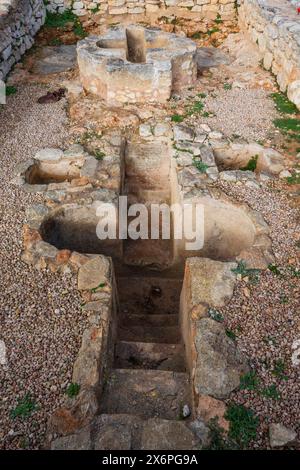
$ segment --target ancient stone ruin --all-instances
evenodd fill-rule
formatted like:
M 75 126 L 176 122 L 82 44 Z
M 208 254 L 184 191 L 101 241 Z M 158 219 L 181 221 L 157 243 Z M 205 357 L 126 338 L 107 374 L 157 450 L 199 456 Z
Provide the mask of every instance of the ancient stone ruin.
M 135 0 L 83 1 L 51 0 L 45 5 L 41 0 L 0 0 L 0 80 L 5 80 L 7 103 L 0 105 L 0 127 L 3 119 L 4 166 L 7 205 L 3 213 L 4 233 L 13 227 L 18 239 L 11 250 L 18 257 L 4 270 L 3 285 L 12 271 L 10 284 L 1 290 L 9 293 L 0 341 L 0 364 L 6 401 L 14 400 L 10 415 L 3 411 L 3 448 L 43 448 L 55 450 L 199 450 L 218 447 L 225 449 L 297 448 L 299 431 L 295 401 L 297 386 L 295 367 L 299 366 L 296 330 L 299 268 L 296 207 L 299 203 L 299 148 L 300 72 L 300 28 L 293 2 L 250 0 Z M 28 373 L 17 372 L 17 349 L 29 336 L 35 356 L 28 347 Z M 135 238 L 128 227 L 134 220 L 133 205 L 139 205 L 139 215 L 159 208 L 158 217 L 136 222 Z M 106 213 L 113 214 L 106 227 L 109 236 L 100 238 L 100 223 Z M 201 223 L 202 245 L 191 249 L 195 229 Z M 23 273 L 22 299 L 13 293 L 21 268 Z M 36 432 L 30 417 L 39 412 L 41 427 Z M 20 206 L 13 223 L 8 204 Z M 282 397 L 284 412 L 270 404 Z M 178 219 L 189 227 L 178 236 Z M 8 398 L 14 383 L 18 397 Z M 25 381 L 31 392 L 21 396 Z M 45 408 L 34 402 L 34 390 L 39 399 Z M 17 423 L 28 417 L 27 428 Z M 22 332 L 14 315 L 20 315 Z
M 80 76 L 84 89 L 101 97 L 110 105 L 116 105 L 127 102 L 131 103 L 142 102 L 163 102 L 169 99 L 172 92 L 176 92 L 193 85 L 196 79 L 197 70 L 195 58 L 196 46 L 193 41 L 154 29 L 148 29 L 132 26 L 114 28 L 103 36 L 87 38 L 79 42 L 77 48 Z

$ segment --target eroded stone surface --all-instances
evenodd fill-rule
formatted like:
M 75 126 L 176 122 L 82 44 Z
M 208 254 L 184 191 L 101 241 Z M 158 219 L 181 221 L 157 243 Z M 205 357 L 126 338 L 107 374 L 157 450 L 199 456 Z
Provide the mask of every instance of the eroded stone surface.
M 51 445 L 51 450 L 91 450 L 91 446 L 90 427 L 85 427 L 87 428 L 82 429 L 77 433 L 55 439 Z
M 193 432 L 182 422 L 178 422 L 160 419 L 158 418 L 153 418 L 146 422 L 143 429 L 141 449 L 146 450 L 192 450 L 196 448 L 198 443 Z
M 269 425 L 269 430 L 270 444 L 272 448 L 281 447 L 290 444 L 294 442 L 297 436 L 297 433 L 292 429 L 288 428 L 280 423 L 273 423 Z
M 190 303 L 191 307 L 196 306 L 200 303 L 214 307 L 219 307 L 224 305 L 227 300 L 231 298 L 236 280 L 236 276 L 232 270 L 237 266 L 236 263 L 225 263 L 203 258 L 189 258 L 186 263 L 186 267 L 190 280 Z
M 46 75 L 56 73 L 65 72 L 75 67 L 76 63 L 76 46 L 72 45 L 60 45 L 58 46 L 51 46 L 45 47 L 38 51 L 38 56 L 36 60 L 32 71 L 37 74 Z
M 226 406 L 224 402 L 215 399 L 207 395 L 200 395 L 198 401 L 197 414 L 205 423 L 209 423 L 211 419 L 217 418 L 220 427 L 227 431 L 229 430 L 229 423 L 224 416 L 226 412 Z
M 228 397 L 230 393 L 240 385 L 240 376 L 249 370 L 246 360 L 238 350 L 234 341 L 227 336 L 223 325 L 209 318 L 203 318 L 196 323 L 195 345 L 197 357 L 194 374 L 194 386 L 197 393 L 211 396 L 218 399 Z
M 99 255 L 90 260 L 81 267 L 80 267 L 78 275 L 78 290 L 90 290 L 98 287 L 102 284 L 106 284 L 109 280 L 110 272 L 110 267 L 109 262 L 107 258 Z

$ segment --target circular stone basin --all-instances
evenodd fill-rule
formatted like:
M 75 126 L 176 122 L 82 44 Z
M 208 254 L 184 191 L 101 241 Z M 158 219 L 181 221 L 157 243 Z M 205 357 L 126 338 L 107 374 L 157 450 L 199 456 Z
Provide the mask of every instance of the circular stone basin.
M 124 27 L 111 28 L 104 36 L 93 36 L 80 41 L 77 46 L 77 52 L 80 75 L 83 86 L 88 91 L 101 97 L 111 105 L 116 105 L 127 102 L 131 103 L 142 102 L 166 102 L 170 97 L 172 92 L 177 92 L 184 88 L 191 86 L 196 81 L 197 69 L 195 57 L 196 51 L 196 45 L 192 40 L 180 37 L 174 34 L 164 32 L 156 28 L 145 28 L 138 26 L 131 25 Z

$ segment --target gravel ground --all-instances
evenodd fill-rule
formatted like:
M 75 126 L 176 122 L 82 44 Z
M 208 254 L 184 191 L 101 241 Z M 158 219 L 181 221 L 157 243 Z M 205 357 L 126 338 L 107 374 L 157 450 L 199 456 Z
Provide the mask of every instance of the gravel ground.
M 222 131 L 226 136 L 231 137 L 234 135 L 242 137 L 250 141 L 255 141 L 264 140 L 268 138 L 270 130 L 273 127 L 272 122 L 277 116 L 273 101 L 269 97 L 269 92 L 257 89 L 244 89 L 234 88 L 230 90 L 219 90 L 208 96 L 205 102 L 207 111 L 214 114 L 214 117 L 204 120 L 212 129 Z
M 298 211 L 289 207 L 289 202 L 285 194 L 281 191 L 262 189 L 255 190 L 240 186 L 231 185 L 227 183 L 220 186 L 230 195 L 240 201 L 248 203 L 252 208 L 261 212 L 270 227 L 270 231 L 276 263 L 282 274 L 278 276 L 269 270 L 262 272 L 258 284 L 253 284 L 250 280 L 244 279 L 238 282 L 233 297 L 227 306 L 221 310 L 226 327 L 236 334 L 238 344 L 241 350 L 245 352 L 250 361 L 251 365 L 256 372 L 260 383 L 254 391 L 245 390 L 234 392 L 229 399 L 251 408 L 260 419 L 258 439 L 251 445 L 255 448 L 268 448 L 268 425 L 272 422 L 279 422 L 300 432 L 299 413 L 300 392 L 299 387 L 300 370 L 292 364 L 292 345 L 294 341 L 300 339 L 300 318 L 299 314 L 300 296 L 299 277 L 300 273 L 299 252 L 296 243 L 299 236 L 299 227 L 297 223 Z M 266 387 L 275 386 L 280 395 L 277 399 L 264 396 Z M 282 374 L 276 375 L 276 366 L 280 360 L 284 364 Z
M 80 303 L 74 283 L 74 279 L 47 272 L 41 273 L 21 262 L 22 226 L 25 216 L 24 211 L 30 204 L 38 201 L 39 197 L 27 194 L 10 184 L 16 164 L 31 157 L 41 147 L 52 146 L 56 147 L 61 146 L 67 137 L 65 104 L 64 100 L 54 104 L 40 105 L 36 103 L 36 98 L 45 93 L 45 87 L 33 85 L 20 85 L 16 94 L 9 97 L 7 105 L 1 108 L 0 115 L 1 182 L 0 187 L 0 293 L 1 299 L 0 320 L 1 324 L 0 339 L 4 341 L 6 347 L 7 365 L 0 365 L 1 399 L 0 404 L 0 447 L 8 449 L 15 448 L 38 448 L 42 445 L 47 419 L 51 413 L 61 402 L 67 385 L 71 378 L 72 366 L 80 345 L 80 336 L 86 321 L 79 307 Z M 27 419 L 11 418 L 10 413 L 20 399 L 29 392 L 38 409 Z

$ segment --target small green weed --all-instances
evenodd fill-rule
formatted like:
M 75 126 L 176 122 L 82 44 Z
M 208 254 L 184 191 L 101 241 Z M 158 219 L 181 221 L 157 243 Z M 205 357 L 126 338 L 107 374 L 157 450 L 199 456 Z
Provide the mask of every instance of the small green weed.
M 218 322 L 223 322 L 224 320 L 224 318 L 222 314 L 217 310 L 213 308 L 209 308 L 208 311 L 208 313 L 209 317 Z
M 193 166 L 201 173 L 205 173 L 208 168 L 209 168 L 208 165 L 194 157 L 193 160 Z
M 79 393 L 80 389 L 80 385 L 77 383 L 71 383 L 68 387 L 67 386 L 66 393 L 69 398 L 73 398 L 77 396 Z
M 60 28 L 64 27 L 67 23 L 74 22 L 78 19 L 76 15 L 70 10 L 66 10 L 65 12 L 61 13 L 52 13 L 48 11 L 46 16 L 45 25 L 45 26 L 50 27 Z
M 248 277 L 250 282 L 253 284 L 257 284 L 259 282 L 260 276 L 260 270 L 258 269 L 251 268 L 247 268 L 246 264 L 244 260 L 240 260 L 237 267 L 232 269 L 232 270 L 235 274 L 239 275 L 243 278 Z
M 300 120 L 299 120 L 295 118 L 284 118 L 282 119 L 276 119 L 274 122 L 276 126 L 277 127 L 287 131 L 299 132 L 300 130 Z
M 226 83 L 223 84 L 224 91 L 225 90 L 231 90 L 232 88 L 232 84 L 226 82 Z
M 104 156 L 105 158 L 105 153 L 103 151 L 99 150 L 95 150 L 93 153 L 93 155 L 96 159 L 100 161 L 103 160 Z
M 190 37 L 193 39 L 200 39 L 202 35 L 202 33 L 200 32 L 196 32 Z
M 208 435 L 210 443 L 208 447 L 207 447 L 202 450 L 231 450 L 239 448 L 236 443 L 228 438 L 226 434 L 224 429 L 219 425 L 218 418 L 214 416 L 208 423 L 209 432 Z
M 215 27 L 212 28 L 207 31 L 207 35 L 210 36 L 215 33 L 220 31 L 219 28 Z
M 268 268 L 271 272 L 277 276 L 281 276 L 282 274 L 280 270 L 277 265 L 271 264 L 270 265 L 269 263 Z
M 241 448 L 247 448 L 249 444 L 252 440 L 256 438 L 259 421 L 258 417 L 256 417 L 253 411 L 249 409 L 242 405 L 230 404 L 224 417 L 230 421 L 230 427 L 228 437 L 238 443 Z
M 104 287 L 105 287 L 105 283 L 101 283 L 96 287 L 91 289 L 91 292 L 94 293 L 98 292 L 99 290 L 100 289 Z
M 299 112 L 297 108 L 294 103 L 293 103 L 283 94 L 278 92 L 276 93 L 272 93 L 271 96 L 273 99 L 275 103 L 276 107 L 278 111 L 284 114 L 296 114 Z
M 78 17 L 69 9 L 61 13 L 52 13 L 48 11 L 46 17 L 45 26 L 52 28 L 64 28 L 67 23 L 73 23 L 73 30 L 74 34 L 82 38 L 86 36 L 86 33 Z
M 262 388 L 261 394 L 266 398 L 274 399 L 277 400 L 281 398 L 281 396 L 275 384 L 272 384 L 272 385 L 263 389 Z
M 228 337 L 233 340 L 236 340 L 236 335 L 232 330 L 228 329 L 226 329 L 225 332 Z
M 258 390 L 259 386 L 259 379 L 255 371 L 250 371 L 250 372 L 243 375 L 240 380 L 240 389 L 243 390 L 249 390 L 251 391 Z
M 50 41 L 50 45 L 53 46 L 59 46 L 63 44 L 63 42 L 58 38 L 54 38 Z
M 11 412 L 11 417 L 14 419 L 18 417 L 22 418 L 26 418 L 30 416 L 37 408 L 37 406 L 35 402 L 31 397 L 32 396 L 28 393 L 24 395 L 24 397 L 18 400 L 17 405 Z
M 258 158 L 258 155 L 256 155 L 251 157 L 246 166 L 241 168 L 242 171 L 250 171 L 254 172 L 256 170 Z
M 285 372 L 286 368 L 286 366 L 283 360 L 281 359 L 279 359 L 274 362 L 273 370 L 270 372 L 276 377 L 277 377 L 282 380 L 288 380 L 288 377 Z
M 171 116 L 171 121 L 174 122 L 179 123 L 183 122 L 184 118 L 184 116 L 177 114 L 175 114 Z
M 223 23 L 223 21 L 221 17 L 220 13 L 218 13 L 215 20 L 213 21 L 217 24 L 219 24 Z
M 295 173 L 291 176 L 286 177 L 286 180 L 288 184 L 292 185 L 296 184 L 300 184 L 300 173 Z
M 6 91 L 6 96 L 9 96 L 17 93 L 17 88 L 14 86 L 6 86 L 5 93 Z

